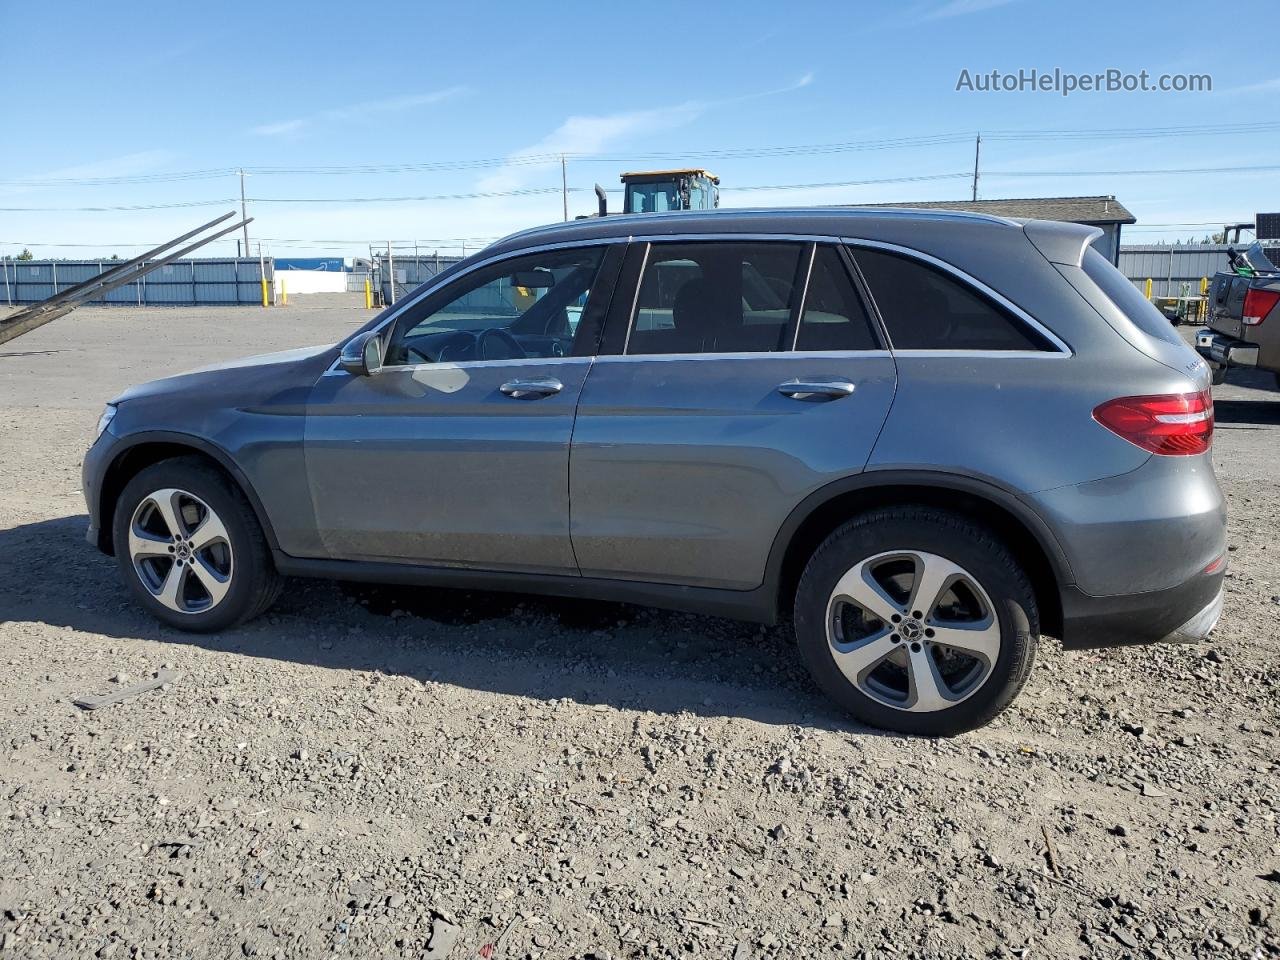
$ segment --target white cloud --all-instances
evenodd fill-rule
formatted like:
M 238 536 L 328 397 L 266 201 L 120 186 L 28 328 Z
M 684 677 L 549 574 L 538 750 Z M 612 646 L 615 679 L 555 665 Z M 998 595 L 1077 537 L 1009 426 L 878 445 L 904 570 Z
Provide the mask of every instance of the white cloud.
M 74 179 L 94 179 L 133 176 L 151 172 L 175 159 L 177 155 L 172 151 L 165 149 L 153 149 L 102 160 L 32 174 L 19 178 L 23 180 L 40 181 Z
M 951 0 L 940 7 L 926 14 L 922 20 L 933 20 L 944 19 L 973 14 L 1004 6 L 1016 0 Z
M 617 143 L 685 126 L 710 111 L 726 105 L 789 93 L 811 85 L 817 77 L 813 71 L 808 71 L 794 82 L 778 88 L 710 101 L 693 100 L 664 107 L 619 112 L 605 115 L 571 115 L 556 129 L 539 141 L 508 155 L 508 164 L 482 179 L 477 186 L 480 191 L 516 190 L 548 168 L 558 164 L 560 155 L 589 154 L 598 153 Z
M 271 137 L 292 136 L 305 130 L 326 124 L 355 121 L 373 115 L 382 115 L 401 112 L 439 103 L 464 94 L 467 88 L 459 85 L 439 90 L 401 96 L 381 98 L 326 110 L 313 115 L 255 126 L 249 131 L 254 135 Z
M 1221 91 L 1222 94 L 1238 95 L 1267 92 L 1274 92 L 1280 89 L 1280 77 L 1250 84 L 1227 88 Z
M 260 136 L 282 136 L 298 132 L 308 123 L 303 118 L 262 125 L 253 127 L 251 132 Z
M 558 155 L 590 154 L 600 152 L 609 146 L 627 138 L 647 135 L 682 126 L 696 119 L 705 111 L 707 105 L 694 101 L 668 107 L 597 115 L 571 116 L 552 132 L 535 143 L 509 154 L 507 165 L 480 180 L 477 188 L 483 192 L 518 189 L 539 173 L 559 163 Z

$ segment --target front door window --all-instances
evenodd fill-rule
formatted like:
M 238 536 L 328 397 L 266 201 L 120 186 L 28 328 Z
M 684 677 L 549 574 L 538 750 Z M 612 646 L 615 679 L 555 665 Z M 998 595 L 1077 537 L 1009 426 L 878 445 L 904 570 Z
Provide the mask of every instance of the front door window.
M 388 366 L 453 361 L 486 361 L 571 356 L 581 317 L 605 252 L 604 246 L 561 251 L 552 251 L 504 260 L 476 271 L 424 300 L 420 309 L 411 308 L 397 323 L 387 354 Z

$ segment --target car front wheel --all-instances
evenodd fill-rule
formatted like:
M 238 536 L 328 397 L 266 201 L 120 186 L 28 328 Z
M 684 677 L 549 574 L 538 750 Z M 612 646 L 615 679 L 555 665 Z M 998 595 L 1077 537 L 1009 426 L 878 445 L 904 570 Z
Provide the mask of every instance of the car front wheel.
M 1034 593 L 1026 576 L 1006 546 L 988 530 L 960 516 L 926 507 L 901 507 L 870 511 L 839 528 L 815 551 L 802 576 L 795 599 L 794 622 L 801 655 L 819 687 L 857 719 L 877 727 L 916 735 L 949 736 L 984 725 L 1005 709 L 1023 687 L 1032 667 L 1039 625 Z
M 113 525 L 115 551 L 123 576 L 134 595 L 154 616 L 172 626 L 195 632 L 211 632 L 234 626 L 264 612 L 277 598 L 281 583 L 257 518 L 241 491 L 220 471 L 196 458 L 182 458 L 160 462 L 139 472 L 126 486 L 116 504 Z

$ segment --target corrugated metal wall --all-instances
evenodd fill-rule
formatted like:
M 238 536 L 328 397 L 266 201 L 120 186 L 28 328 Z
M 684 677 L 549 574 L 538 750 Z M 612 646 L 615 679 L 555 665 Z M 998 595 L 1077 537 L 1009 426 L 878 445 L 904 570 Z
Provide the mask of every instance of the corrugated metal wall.
M 420 285 L 461 260 L 459 256 L 435 256 L 401 257 L 396 255 L 393 260 L 395 292 L 394 298 L 397 302 Z M 387 276 L 387 259 L 383 257 L 375 261 L 373 272 L 374 284 L 375 289 L 380 290 L 385 304 L 391 302 L 391 278 Z
M 1145 280 L 1151 278 L 1154 297 L 1185 295 L 1195 296 L 1199 295 L 1201 278 L 1212 278 L 1217 271 L 1227 270 L 1227 244 L 1159 245 L 1126 245 L 1121 246 L 1118 269 L 1141 289 L 1145 288 Z M 1235 246 L 1240 250 L 1249 245 L 1243 243 Z
M 138 280 L 91 301 L 97 303 L 148 305 L 261 304 L 261 262 L 256 258 L 210 259 L 184 259 L 158 268 Z M 81 282 L 91 279 L 120 265 L 118 261 L 75 261 L 71 260 L 37 261 L 0 260 L 0 297 L 13 304 L 38 302 Z M 273 261 L 268 257 L 265 264 L 268 281 L 273 277 Z

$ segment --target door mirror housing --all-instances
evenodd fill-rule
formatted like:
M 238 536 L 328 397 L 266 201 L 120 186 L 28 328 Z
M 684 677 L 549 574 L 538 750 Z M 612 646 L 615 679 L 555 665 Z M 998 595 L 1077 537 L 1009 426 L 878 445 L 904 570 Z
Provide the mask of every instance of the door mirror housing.
M 376 331 L 368 331 L 355 337 L 343 347 L 339 360 L 340 368 L 353 375 L 362 376 L 372 376 L 381 371 L 383 363 L 383 353 L 382 342 Z

